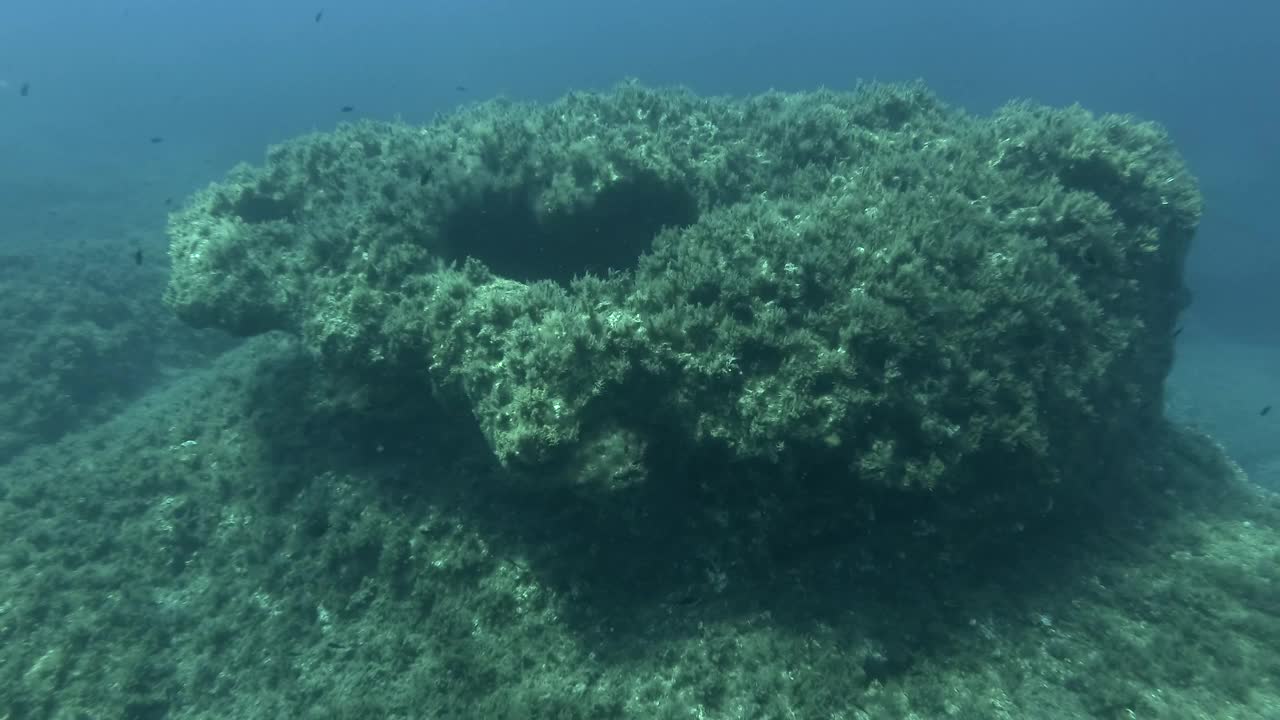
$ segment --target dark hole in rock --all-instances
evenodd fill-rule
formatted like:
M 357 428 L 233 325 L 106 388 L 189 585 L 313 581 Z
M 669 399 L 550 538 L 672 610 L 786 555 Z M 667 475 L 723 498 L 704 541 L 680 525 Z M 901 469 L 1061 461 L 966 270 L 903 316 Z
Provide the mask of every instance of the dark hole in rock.
M 235 202 L 233 212 L 247 223 L 262 223 L 279 220 L 287 220 L 292 219 L 295 213 L 297 204 L 294 200 L 254 191 L 246 191 Z
M 662 183 L 651 177 L 620 183 L 597 195 L 591 205 L 571 211 L 538 218 L 526 193 L 486 193 L 474 205 L 466 206 L 451 217 L 444 230 L 442 254 L 447 260 L 460 261 L 468 257 L 479 259 L 498 275 L 521 281 L 548 279 L 563 283 L 585 274 L 604 276 L 610 271 L 629 271 L 650 247 L 654 237 L 662 228 L 687 226 L 697 220 L 697 202 L 682 188 Z

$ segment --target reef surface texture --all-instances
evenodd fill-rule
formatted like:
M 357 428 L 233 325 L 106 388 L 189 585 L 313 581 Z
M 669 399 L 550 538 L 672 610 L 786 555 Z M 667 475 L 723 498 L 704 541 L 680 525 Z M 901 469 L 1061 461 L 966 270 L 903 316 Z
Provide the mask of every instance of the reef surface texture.
M 647 480 L 655 455 L 769 463 L 792 469 L 787 478 L 832 475 L 876 492 L 945 493 L 965 501 L 1042 505 L 1044 487 L 1083 492 L 1160 418 L 1176 315 L 1186 304 L 1182 266 L 1201 211 L 1197 186 L 1161 128 L 1126 117 L 1014 103 L 982 119 L 948 107 L 919 85 L 713 99 L 627 83 L 607 93 L 574 93 L 546 105 L 488 101 L 424 126 L 364 121 L 279 144 L 260 166 L 243 166 L 196 195 L 170 221 L 173 272 L 166 300 L 187 322 L 249 336 L 274 329 L 296 333 L 332 376 L 374 394 L 421 393 L 420 400 L 471 414 L 501 464 L 520 471 L 568 468 L 579 484 L 608 490 Z

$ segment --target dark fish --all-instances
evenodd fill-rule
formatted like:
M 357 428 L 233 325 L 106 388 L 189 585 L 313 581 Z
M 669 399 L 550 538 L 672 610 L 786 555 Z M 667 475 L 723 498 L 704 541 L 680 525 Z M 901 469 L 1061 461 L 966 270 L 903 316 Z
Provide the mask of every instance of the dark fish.
M 133 254 L 133 258 L 136 265 L 140 266 L 143 261 L 143 253 L 142 249 L 136 249 Z
M 164 138 L 160 136 L 153 136 L 148 139 L 151 144 L 159 144 L 164 142 Z
M 354 106 L 350 105 L 345 105 L 340 108 L 340 112 L 345 113 L 349 113 L 354 111 Z
M 1172 337 L 1176 339 L 1183 331 L 1183 326 L 1178 326 L 1173 332 Z
M 29 81 L 25 81 L 20 84 L 19 95 L 22 97 L 28 97 L 30 90 L 30 85 Z
M 468 88 L 464 85 L 458 84 L 459 85 L 455 85 L 455 91 L 460 92 L 467 92 Z
M 166 197 L 162 203 L 166 206 L 170 206 L 172 203 L 172 197 Z
M 1260 416 L 1264 416 L 1268 415 L 1272 408 L 1271 404 L 1263 407 L 1259 414 Z
M 315 13 L 314 18 L 314 23 L 318 23 L 322 20 L 324 13 L 323 9 Z

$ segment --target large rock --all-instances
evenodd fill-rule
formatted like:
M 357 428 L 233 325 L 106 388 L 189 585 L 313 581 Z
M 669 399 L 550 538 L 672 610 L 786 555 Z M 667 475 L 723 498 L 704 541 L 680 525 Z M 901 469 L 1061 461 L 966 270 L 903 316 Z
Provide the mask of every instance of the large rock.
M 365 121 L 273 147 L 262 167 L 242 167 L 196 196 L 171 221 L 173 272 L 167 302 L 190 323 L 248 335 L 278 328 L 298 333 L 331 373 L 370 387 L 417 377 L 441 403 L 470 410 L 502 463 L 536 470 L 553 465 L 606 486 L 642 482 L 655 453 L 692 453 L 734 461 L 779 463 L 791 478 L 840 473 L 869 489 L 964 490 L 1082 484 L 1159 420 L 1176 316 L 1186 303 L 1182 266 L 1201 211 L 1196 185 L 1160 128 L 1128 118 L 1013 104 L 984 119 L 946 107 L 920 86 L 871 86 L 852 93 L 769 94 L 743 99 L 709 99 L 626 84 L 605 95 L 576 93 L 543 107 L 490 101 L 424 127 Z

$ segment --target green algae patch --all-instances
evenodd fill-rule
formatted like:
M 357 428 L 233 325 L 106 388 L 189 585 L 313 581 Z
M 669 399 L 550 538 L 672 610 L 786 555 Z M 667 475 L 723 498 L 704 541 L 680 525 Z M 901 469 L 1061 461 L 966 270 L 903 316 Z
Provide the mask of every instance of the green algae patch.
M 54 244 L 35 251 L 0 253 L 0 360 L 0 461 L 7 460 L 31 446 L 54 441 L 66 433 L 99 423 L 125 407 L 169 367 L 186 364 L 226 343 L 194 332 L 176 321 L 154 298 L 163 290 L 166 275 L 157 268 L 135 266 L 114 242 L 102 248 L 89 243 L 70 249 Z M 27 242 L 20 230 L 14 229 L 15 246 Z
M 277 336 L 257 339 L 133 405 L 110 421 L 0 465 L 0 523 L 9 533 L 0 553 L 0 716 L 171 718 L 562 718 L 566 720 L 788 718 L 1232 718 L 1266 720 L 1280 711 L 1280 593 L 1280 499 L 1250 485 L 1207 437 L 1163 426 L 1125 467 L 1129 490 L 1101 509 L 1058 504 L 1014 542 L 983 556 L 955 551 L 950 525 L 819 501 L 788 525 L 776 496 L 777 479 L 759 470 L 717 478 L 707 466 L 697 481 L 627 485 L 638 501 L 617 504 L 534 488 L 485 461 L 486 441 L 445 418 L 419 417 L 435 440 L 362 424 L 360 413 L 335 412 L 319 392 L 327 373 Z M 716 491 L 734 484 L 757 492 Z
M 663 458 L 694 457 L 795 468 L 794 478 L 843 474 L 847 482 L 877 491 L 969 493 L 960 503 L 1042 507 L 1046 486 L 1091 493 L 1078 483 L 1116 465 L 1159 419 L 1176 315 L 1187 303 L 1181 270 L 1201 210 L 1197 187 L 1161 128 L 1126 117 L 1013 103 L 987 118 L 950 109 L 919 84 L 729 99 L 624 84 L 607 93 L 575 93 L 543 106 L 488 101 L 424 126 L 362 122 L 287 142 L 200 193 L 170 221 L 173 273 L 166 300 L 186 321 L 246 335 L 278 329 L 294 332 L 332 375 L 378 394 L 410 377 L 422 404 L 440 403 L 472 417 L 502 465 L 609 491 L 648 481 Z M 602 454 L 626 469 L 621 476 L 599 465 Z

